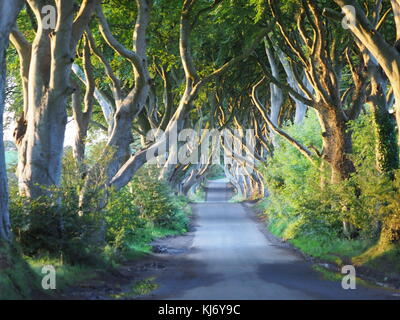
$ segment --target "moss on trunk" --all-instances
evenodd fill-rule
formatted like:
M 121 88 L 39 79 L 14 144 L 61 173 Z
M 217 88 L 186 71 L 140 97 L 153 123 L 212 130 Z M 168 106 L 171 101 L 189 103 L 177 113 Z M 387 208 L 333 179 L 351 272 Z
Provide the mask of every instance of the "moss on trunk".
M 376 138 L 376 165 L 379 172 L 384 173 L 390 173 L 399 168 L 399 153 L 397 141 L 396 128 L 396 123 L 395 121 L 386 110 L 374 104 L 373 112 L 374 120 L 374 127 Z

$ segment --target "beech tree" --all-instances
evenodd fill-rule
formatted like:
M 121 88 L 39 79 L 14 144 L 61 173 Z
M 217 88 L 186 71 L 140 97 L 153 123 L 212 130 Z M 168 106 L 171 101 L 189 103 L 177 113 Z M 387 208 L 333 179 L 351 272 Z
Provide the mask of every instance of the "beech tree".
M 19 186 L 21 194 L 34 199 L 42 196 L 51 195 L 51 188 L 59 186 L 62 172 L 62 159 L 64 143 L 65 129 L 67 121 L 67 98 L 71 96 L 74 90 L 70 82 L 71 68 L 74 61 L 76 47 L 84 32 L 87 27 L 96 4 L 99 0 L 84 0 L 77 11 L 74 2 L 65 0 L 31 0 L 27 2 L 35 16 L 37 28 L 34 40 L 31 44 L 26 40 L 22 33 L 17 30 L 13 30 L 11 40 L 18 52 L 20 58 L 21 72 L 24 88 L 24 110 L 15 134 L 19 150 L 18 169 Z M 46 12 L 42 8 L 47 5 L 52 5 L 56 10 L 57 16 L 56 29 L 52 30 L 45 25 Z
M 220 67 L 209 74 L 201 78 L 198 74 L 193 60 L 190 43 L 190 38 L 194 24 L 200 15 L 215 8 L 221 1 L 216 1 L 210 6 L 206 7 L 198 12 L 194 12 L 195 1 L 184 1 L 181 12 L 179 46 L 181 61 L 184 72 L 184 79 L 185 87 L 175 112 L 169 120 L 169 124 L 166 127 L 164 136 L 154 144 L 132 155 L 128 161 L 122 165 L 118 172 L 111 179 L 109 185 L 118 189 L 126 185 L 139 168 L 147 161 L 146 157 L 147 153 L 157 155 L 158 149 L 168 138 L 171 133 L 183 128 L 185 117 L 191 110 L 194 102 L 198 96 L 201 89 L 208 83 L 224 73 L 230 68 L 250 55 L 253 51 L 255 46 L 259 43 L 265 32 L 263 30 L 256 36 L 256 40 L 252 43 L 238 56 L 233 58 Z M 165 166 L 164 177 L 168 177 L 172 172 L 170 164 L 177 150 L 170 150 L 169 158 Z
M 32 44 L 24 32 L 15 27 L 11 35 L 11 40 L 19 56 L 24 105 L 15 133 L 19 156 L 18 163 L 18 174 L 20 194 L 34 199 L 52 194 L 51 189 L 59 186 L 62 172 L 61 163 L 68 102 L 72 96 L 72 113 L 77 130 L 73 151 L 86 182 L 81 195 L 82 206 L 87 192 L 101 167 L 83 168 L 86 138 L 90 128 L 95 99 L 101 107 L 106 121 L 108 136 L 107 147 L 102 158 L 108 161 L 105 169 L 106 185 L 120 188 L 126 185 L 138 169 L 147 161 L 146 154 L 156 149 L 163 141 L 153 146 L 143 145 L 144 149 L 132 154 L 131 145 L 133 132 L 139 129 L 143 135 L 147 130 L 157 128 L 165 130 L 164 139 L 177 128 L 182 128 L 202 88 L 250 55 L 266 32 L 261 29 L 255 36 L 256 40 L 235 54 L 236 56 L 208 75 L 199 76 L 193 61 L 190 45 L 193 30 L 201 19 L 221 5 L 222 1 L 216 1 L 212 4 L 189 1 L 184 1 L 181 9 L 176 5 L 180 27 L 176 35 L 180 38 L 178 52 L 184 75 L 179 80 L 174 70 L 167 70 L 165 66 L 156 66 L 156 74 L 162 81 L 165 108 L 160 115 L 153 81 L 150 77 L 148 57 L 148 30 L 151 19 L 152 1 L 136 1 L 137 16 L 133 35 L 132 50 L 116 38 L 104 11 L 104 6 L 95 0 L 83 1 L 80 8 L 68 2 L 50 1 L 30 1 L 27 8 L 34 31 Z M 123 79 L 118 78 L 104 49 L 104 43 L 133 67 L 133 76 L 130 82 L 134 84 L 130 89 L 123 86 Z M 106 95 L 96 86 L 92 61 L 95 56 L 110 80 L 112 96 Z M 56 27 L 54 31 L 46 29 L 42 19 L 48 18 L 42 10 L 45 5 L 53 5 L 56 10 Z M 172 148 L 162 176 L 170 180 L 174 171 L 170 163 L 174 156 Z M 93 14 L 96 16 L 101 36 L 92 34 L 88 24 Z M 177 88 L 184 82 L 185 87 L 180 97 L 172 97 L 172 81 Z M 82 49 L 82 67 L 74 61 L 75 52 Z M 72 77 L 71 68 L 79 80 L 84 83 L 85 93 Z
M 0 241 L 4 240 L 8 241 L 11 239 L 10 228 L 10 224 L 8 204 L 8 184 L 5 160 L 5 156 L 3 138 L 3 117 L 5 97 L 6 71 L 6 52 L 9 42 L 9 36 L 20 10 L 21 10 L 23 4 L 22 0 L 9 1 L 7 0 L 1 0 L 0 3 Z
M 394 20 L 396 29 L 396 43 L 389 43 L 380 32 L 376 30 L 374 23 L 368 19 L 364 11 L 358 2 L 353 0 L 335 0 L 336 4 L 343 8 L 347 17 L 352 23 L 349 24 L 349 29 L 356 38 L 364 45 L 377 61 L 384 71 L 390 82 L 395 100 L 395 109 L 397 120 L 397 126 L 400 134 L 400 54 L 399 50 L 400 38 L 400 4 L 399 0 L 391 0 L 392 11 L 394 16 Z M 375 7 L 380 10 L 383 1 L 376 1 Z M 350 6 L 355 9 L 355 17 L 353 14 L 346 6 Z
M 361 78 L 362 74 L 357 71 L 351 61 L 347 59 L 355 81 L 352 90 L 353 96 L 351 101 L 347 104 L 346 95 L 342 96 L 340 90 L 342 68 L 346 60 L 341 53 L 349 43 L 345 37 L 340 40 L 331 40 L 329 34 L 338 36 L 341 32 L 333 27 L 322 15 L 322 10 L 312 1 L 304 1 L 299 7 L 300 13 L 297 18 L 296 31 L 288 29 L 284 22 L 284 16 L 274 0 L 269 1 L 271 11 L 276 22 L 285 45 L 286 51 L 291 58 L 291 61 L 301 67 L 304 71 L 313 91 L 309 90 L 305 84 L 300 80 L 296 83 L 301 86 L 304 96 L 298 93 L 298 91 L 276 79 L 273 74 L 267 72 L 266 76 L 283 87 L 299 100 L 316 110 L 322 126 L 323 150 L 316 152 L 317 156 L 323 159 L 331 166 L 331 182 L 336 183 L 348 178 L 355 168 L 348 156 L 352 151 L 351 146 L 351 132 L 348 131 L 347 122 L 355 119 L 360 114 L 365 97 L 365 90 L 366 82 Z M 314 152 L 299 143 L 289 139 L 303 154 L 312 159 Z M 261 112 L 261 104 L 257 101 L 256 92 L 253 90 L 253 99 Z M 271 125 L 277 129 L 270 117 L 264 117 Z

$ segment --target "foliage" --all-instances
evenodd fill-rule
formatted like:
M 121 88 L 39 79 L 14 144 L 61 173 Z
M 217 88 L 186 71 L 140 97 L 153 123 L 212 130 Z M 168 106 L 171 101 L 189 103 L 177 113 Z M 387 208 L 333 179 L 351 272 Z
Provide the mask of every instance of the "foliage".
M 207 179 L 210 180 L 216 180 L 220 179 L 225 178 L 225 175 L 223 167 L 219 165 L 211 165 L 207 172 Z
M 62 257 L 67 262 L 75 264 L 85 263 L 92 264 L 97 263 L 96 254 L 100 253 L 95 235 L 101 226 L 101 219 L 94 214 L 80 216 L 77 204 L 69 202 L 70 198 L 68 192 L 64 192 L 62 195 L 63 202 L 59 203 L 50 199 L 27 200 L 26 198 L 15 196 L 10 204 L 10 212 L 13 223 L 12 228 L 15 239 L 20 245 L 24 254 L 30 256 L 44 256 L 48 255 L 58 257 Z
M 171 232 L 184 233 L 187 229 L 188 223 L 187 200 L 182 197 L 178 197 L 173 194 L 171 188 L 163 181 L 157 179 L 158 175 L 155 168 L 149 167 L 143 169 L 138 173 L 130 184 L 119 192 L 115 192 L 110 195 L 110 200 L 105 211 L 105 217 L 107 229 L 107 242 L 114 248 L 121 251 L 127 251 L 136 243 L 146 243 L 152 240 L 152 235 L 149 229 L 167 229 Z
M 351 124 L 349 130 L 353 131 L 353 145 L 354 151 L 351 156 L 357 168 L 357 172 L 348 180 L 336 185 L 331 185 L 327 179 L 329 173 L 321 172 L 284 141 L 276 148 L 274 157 L 264 169 L 264 176 L 271 195 L 257 206 L 268 217 L 269 229 L 276 235 L 289 241 L 304 252 L 312 256 L 340 264 L 354 257 L 354 263 L 377 265 L 381 262 L 391 271 L 397 262 L 390 267 L 381 261 L 389 260 L 393 262 L 398 253 L 393 248 L 393 243 L 398 241 L 398 234 L 392 230 L 398 230 L 400 199 L 399 171 L 395 175 L 395 179 L 381 173 L 376 169 L 375 148 L 375 136 L 371 132 L 372 113 L 366 113 Z M 291 135 L 308 145 L 320 146 L 320 129 L 314 116 L 310 113 L 303 125 L 286 129 Z M 348 221 L 355 227 L 357 239 L 348 239 L 343 233 L 342 220 Z M 380 234 L 379 225 L 385 225 L 380 240 L 375 246 Z
M 391 220 L 398 216 L 398 179 L 392 181 L 386 176 L 379 173 L 375 168 L 374 145 L 374 135 L 370 135 L 370 127 L 371 115 L 367 114 L 352 124 L 350 129 L 355 132 L 353 136 L 354 148 L 353 160 L 357 167 L 357 173 L 348 180 L 336 185 L 331 185 L 327 180 L 325 172 L 321 172 L 284 142 L 276 151 L 273 159 L 265 172 L 265 177 L 271 193 L 269 210 L 271 218 L 277 217 L 291 222 L 290 227 L 284 237 L 289 238 L 295 237 L 297 233 L 316 231 L 335 235 L 341 232 L 341 221 L 345 220 L 351 222 L 365 237 L 374 237 L 374 231 L 378 222 L 383 219 L 389 219 L 386 215 L 390 215 Z M 300 128 L 292 128 L 288 130 L 291 134 L 302 141 L 307 145 L 320 145 L 319 138 L 320 134 L 314 118 L 310 116 Z
M 325 206 L 323 201 L 324 195 L 320 187 L 319 181 L 321 177 L 318 169 L 312 166 L 309 161 L 301 155 L 290 145 L 281 139 L 277 139 L 280 141 L 280 147 L 275 150 L 274 156 L 268 164 L 262 169 L 270 193 L 268 211 L 269 220 L 273 221 L 276 220 L 283 221 L 289 226 L 285 232 L 284 237 L 288 239 L 295 237 L 299 233 L 312 231 L 329 232 L 339 229 L 336 213 L 332 212 L 329 207 Z M 315 145 L 317 148 L 321 146 L 320 129 L 314 113 L 310 113 L 304 124 L 294 130 L 293 128 L 288 128 L 287 131 L 306 145 Z
M 24 254 L 31 257 L 41 257 L 60 258 L 67 263 L 93 265 L 101 263 L 102 252 L 106 245 L 105 257 L 112 255 L 116 252 L 125 253 L 133 247 L 147 244 L 157 232 L 162 234 L 181 233 L 187 229 L 188 219 L 187 199 L 173 195 L 171 188 L 164 182 L 158 180 L 156 169 L 150 167 L 142 170 L 138 174 L 128 186 L 118 192 L 112 192 L 109 196 L 109 200 L 105 209 L 91 211 L 86 209 L 83 213 L 79 205 L 79 194 L 82 188 L 82 180 L 77 166 L 70 150 L 66 150 L 64 158 L 64 170 L 62 186 L 58 190 L 53 190 L 54 198 L 31 200 L 18 196 L 16 185 L 12 186 L 10 209 L 13 231 L 16 241 L 20 244 Z M 104 196 L 94 186 L 92 194 L 93 203 L 99 203 Z M 97 149 L 102 146 L 93 146 L 90 152 L 95 154 Z M 93 159 L 89 156 L 87 162 Z

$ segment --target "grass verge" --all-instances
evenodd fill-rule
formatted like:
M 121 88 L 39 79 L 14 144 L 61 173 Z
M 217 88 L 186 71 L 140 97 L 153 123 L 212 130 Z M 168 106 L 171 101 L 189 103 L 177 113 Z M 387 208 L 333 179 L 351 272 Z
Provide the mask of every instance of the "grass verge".
M 291 222 L 284 219 L 275 219 L 268 221 L 268 217 L 265 213 L 268 207 L 268 201 L 261 201 L 255 206 L 255 210 L 267 220 L 268 230 L 277 237 L 291 244 L 302 253 L 317 260 L 317 261 L 330 263 L 340 267 L 346 265 L 355 265 L 361 273 L 369 278 L 383 283 L 387 281 L 391 286 L 398 287 L 400 284 L 400 249 L 398 245 L 377 242 L 370 239 L 351 239 L 339 238 L 316 232 L 305 234 L 293 232 L 296 227 L 296 221 Z M 332 274 L 327 278 L 332 278 Z
M 18 248 L 0 247 L 0 300 L 13 300 L 42 298 L 51 299 L 55 298 L 66 289 L 77 284 L 95 277 L 98 272 L 110 271 L 118 267 L 125 261 L 139 259 L 151 253 L 152 249 L 151 242 L 156 239 L 183 234 L 188 231 L 188 227 L 189 217 L 191 213 L 189 206 L 182 214 L 180 223 L 178 229 L 176 225 L 172 228 L 155 226 L 150 223 L 139 232 L 137 237 L 130 243 L 126 251 L 117 255 L 113 251 L 106 247 L 97 265 L 73 265 L 63 263 L 62 257 L 57 258 L 45 256 L 37 257 L 23 257 Z M 55 268 L 56 272 L 56 286 L 57 290 L 43 290 L 41 286 L 42 280 L 46 274 L 42 273 L 43 267 L 49 265 Z M 132 291 L 142 293 L 151 287 L 151 282 L 136 283 Z
M 0 300 L 7 300 L 28 299 L 32 297 L 35 292 L 39 290 L 38 282 L 38 278 L 29 265 L 22 257 L 18 248 L 9 246 L 8 244 L 0 243 Z

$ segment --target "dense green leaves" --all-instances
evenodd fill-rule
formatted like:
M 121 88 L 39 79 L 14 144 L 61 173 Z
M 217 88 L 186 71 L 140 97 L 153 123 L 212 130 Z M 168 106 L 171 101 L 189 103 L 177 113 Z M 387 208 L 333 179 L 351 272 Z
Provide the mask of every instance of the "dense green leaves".
M 379 173 L 375 166 L 375 136 L 371 132 L 371 113 L 363 116 L 352 125 L 351 129 L 355 132 L 353 137 L 354 145 L 354 153 L 352 157 L 357 167 L 357 172 L 348 180 L 336 185 L 331 185 L 326 182 L 328 174 L 313 167 L 291 147 L 282 142 L 280 147 L 276 151 L 273 159 L 265 170 L 266 182 L 270 189 L 271 195 L 268 201 L 268 212 L 272 225 L 281 224 L 285 221 L 287 226 L 282 233 L 285 238 L 294 239 L 301 235 L 312 233 L 326 234 L 332 237 L 343 236 L 342 221 L 346 220 L 351 222 L 357 229 L 361 236 L 368 239 L 375 239 L 379 234 L 377 227 L 378 223 L 387 219 L 398 219 L 399 214 L 398 207 L 399 192 L 398 185 L 398 178 L 393 181 L 388 177 Z M 309 117 L 301 127 L 293 128 L 288 130 L 293 136 L 309 144 L 319 145 L 319 129 L 314 117 Z
M 188 220 L 187 211 L 187 201 L 183 198 L 178 198 L 174 196 L 169 186 L 164 182 L 157 179 L 157 171 L 152 168 L 144 169 L 134 178 L 130 185 L 118 192 L 112 194 L 106 210 L 107 240 L 113 247 L 119 250 L 127 250 L 137 242 L 142 242 L 141 238 L 149 236 L 147 230 L 153 228 L 160 228 L 172 230 L 178 233 L 186 232 Z

